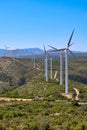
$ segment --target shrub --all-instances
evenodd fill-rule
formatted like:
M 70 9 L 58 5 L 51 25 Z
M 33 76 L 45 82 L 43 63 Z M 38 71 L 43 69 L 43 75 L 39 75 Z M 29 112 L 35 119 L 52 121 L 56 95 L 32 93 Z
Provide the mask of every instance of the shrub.
M 72 100 L 71 103 L 72 106 L 79 106 L 78 101 L 76 100 Z
M 79 124 L 75 126 L 71 126 L 70 129 L 71 130 L 85 130 L 85 126 L 83 124 Z
M 24 85 L 25 84 L 25 80 L 27 80 L 23 77 L 19 79 L 18 84 L 20 85 Z

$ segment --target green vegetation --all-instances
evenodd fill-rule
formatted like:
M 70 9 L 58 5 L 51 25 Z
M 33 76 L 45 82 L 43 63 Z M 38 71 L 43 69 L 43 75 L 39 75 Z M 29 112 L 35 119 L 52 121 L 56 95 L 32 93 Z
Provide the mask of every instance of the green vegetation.
M 85 104 L 81 105 L 75 100 L 70 100 L 62 96 L 63 95 L 60 94 L 65 92 L 65 87 L 64 85 L 60 86 L 59 84 L 59 80 L 50 80 L 50 78 L 48 82 L 45 81 L 44 70 L 44 63 L 43 59 L 36 59 L 36 67 L 34 70 L 31 59 L 16 59 L 8 58 L 4 57 L 6 58 L 1 58 L 0 63 L 0 95 L 1 97 L 24 98 L 28 98 L 33 100 L 30 102 L 23 102 L 22 99 L 19 103 L 15 98 L 15 101 L 11 101 L 7 102 L 3 101 L 0 101 L 0 130 L 86 130 L 87 128 L 87 105 Z M 87 100 L 87 57 L 79 57 L 77 61 L 73 61 L 75 60 L 71 58 L 69 60 L 69 92 L 74 92 L 73 88 L 77 88 L 79 91 L 79 99 L 82 100 Z M 53 61 L 53 76 L 55 72 L 56 71 L 57 71 L 59 67 L 59 62 L 56 58 Z M 58 74 L 57 79 L 59 79 L 59 71 Z M 64 73 L 64 67 L 63 69 L 63 75 Z
M 0 106 L 2 103 L 2 106 L 0 108 L 0 126 L 2 129 L 3 130 L 23 130 L 86 130 L 87 128 L 87 105 L 77 106 L 70 104 L 62 103 L 43 101 L 34 101 L 32 102 L 25 102 L 27 103 L 22 102 L 18 103 L 19 102 L 11 102 L 5 105 L 5 101 L 3 104 L 1 101 Z
M 65 92 L 65 87 L 64 85 L 62 86 L 59 85 L 59 79 L 58 81 L 54 80 L 49 80 L 46 84 L 44 73 L 44 61 L 41 60 L 43 59 L 37 59 L 36 62 L 36 69 L 34 69 L 32 65 L 32 61 L 28 59 L 16 59 L 15 64 L 12 62 L 12 59 L 6 58 L 6 63 L 5 67 L 3 65 L 0 73 L 4 75 L 4 78 L 1 79 L 2 83 L 1 88 L 2 88 L 0 94 L 1 92 L 1 96 L 12 97 L 28 98 L 32 98 L 41 97 L 45 99 L 46 100 L 53 100 L 66 99 L 60 95 L 60 94 Z M 79 91 L 80 92 L 79 97 L 82 100 L 87 100 L 87 89 L 86 85 L 87 79 L 87 65 L 86 60 L 87 62 L 87 57 L 79 57 L 77 61 L 73 61 L 75 60 L 71 58 L 69 60 L 69 91 L 72 92 L 74 91 L 73 88 L 77 88 Z M 53 60 L 53 76 L 55 72 L 59 67 L 59 63 L 57 59 Z M 15 65 L 15 68 L 13 67 L 13 70 L 11 66 L 13 66 Z M 58 80 L 59 78 L 59 72 L 57 78 Z M 8 61 L 10 62 L 10 68 L 9 66 Z M 5 68 L 7 68 L 3 70 L 3 67 Z M 63 73 L 64 75 L 64 70 Z M 37 69 L 38 68 L 40 69 Z M 64 81 L 64 78 L 63 79 Z

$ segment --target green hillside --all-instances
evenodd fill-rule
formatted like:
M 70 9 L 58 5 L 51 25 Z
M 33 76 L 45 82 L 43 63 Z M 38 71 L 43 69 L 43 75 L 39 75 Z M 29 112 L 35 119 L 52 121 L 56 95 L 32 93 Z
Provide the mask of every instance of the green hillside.
M 53 59 L 53 78 L 56 70 L 57 72 L 58 70 L 57 80 L 53 79 L 54 80 L 50 80 L 50 75 L 49 77 L 49 81 L 47 82 L 45 81 L 44 66 L 44 59 L 36 59 L 36 68 L 34 68 L 31 60 L 27 59 L 19 59 L 5 58 L 1 58 L 0 63 L 1 68 L 0 75 L 0 86 L 1 96 L 17 97 L 26 98 L 34 98 L 39 97 L 46 98 L 54 100 L 54 99 L 58 99 L 62 98 L 60 94 L 65 92 L 65 85 L 60 86 L 59 83 L 59 60 L 57 59 Z M 75 60 L 72 58 L 69 59 L 69 92 L 73 93 L 72 92 L 74 91 L 73 88 L 77 88 L 78 89 L 80 93 L 79 98 L 85 100 L 87 99 L 87 77 L 87 57 L 77 57 L 79 58 Z M 63 67 L 63 84 L 65 79 L 64 73 L 65 69 Z M 50 74 L 50 69 L 49 71 L 49 76 Z
M 29 60 L 23 59 L 11 58 L 7 57 L 4 57 L 0 58 L 0 91 L 2 92 L 6 92 L 8 90 L 22 85 L 29 81 L 38 75 L 39 71 L 38 70 L 33 68 L 32 61 L 28 59 Z
M 3 130 L 86 130 L 87 128 L 87 104 L 81 104 L 80 105 L 78 101 L 68 99 L 62 96 L 61 94 L 65 92 L 65 85 L 60 86 L 59 83 L 59 60 L 57 59 L 53 59 L 53 78 L 56 70 L 57 71 L 58 69 L 58 74 L 56 78 L 56 79 L 49 80 L 48 82 L 45 81 L 44 70 L 44 59 L 36 59 L 36 66 L 34 69 L 33 66 L 32 61 L 28 59 L 15 59 L 3 57 L 0 61 L 0 97 L 6 97 L 4 98 L 10 97 L 16 99 L 13 101 L 7 101 L 1 100 L 0 103 L 0 129 Z M 72 58 L 69 59 L 69 92 L 72 93 L 74 92 L 73 88 L 77 88 L 80 92 L 79 97 L 80 100 L 86 100 L 87 102 L 87 57 L 78 57 L 78 60 L 75 60 Z M 28 99 L 28 98 L 33 100 L 29 101 L 23 101 L 22 99 Z M 21 98 L 21 100 L 22 101 L 17 101 L 16 98 Z M 64 67 L 63 69 L 63 75 L 64 73 Z M 64 80 L 63 78 L 63 82 L 64 84 Z M 50 75 L 50 70 L 49 73 Z

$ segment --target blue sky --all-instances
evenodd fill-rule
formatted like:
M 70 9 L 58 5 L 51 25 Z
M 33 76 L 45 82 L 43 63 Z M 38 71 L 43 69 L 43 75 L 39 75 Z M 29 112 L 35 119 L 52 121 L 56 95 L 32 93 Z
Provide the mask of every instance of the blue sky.
M 72 41 L 74 44 L 71 48 L 72 50 L 83 51 L 87 51 L 87 0 L 0 0 L 0 48 L 4 48 L 4 44 L 8 46 L 12 49 L 21 48 L 29 48 L 38 47 L 42 49 L 43 49 L 43 42 L 48 50 L 48 45 L 51 45 L 58 48 L 62 48 L 66 46 L 67 43 L 73 29 L 74 28 L 75 28 L 75 32 Z

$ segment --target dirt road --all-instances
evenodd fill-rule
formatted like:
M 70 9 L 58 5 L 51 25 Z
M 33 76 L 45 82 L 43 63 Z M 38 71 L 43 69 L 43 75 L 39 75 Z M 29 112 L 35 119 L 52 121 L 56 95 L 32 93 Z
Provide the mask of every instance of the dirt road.
M 12 98 L 4 97 L 0 97 L 0 101 L 4 101 L 8 102 L 13 101 L 21 101 L 25 102 L 38 101 L 43 101 L 43 98 L 33 99 L 29 99 L 17 98 Z M 69 103 L 71 103 L 71 102 L 63 100 L 55 100 L 54 102 Z M 84 105 L 82 104 L 87 104 L 87 101 L 78 101 L 79 104 Z

